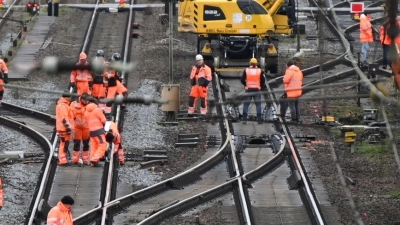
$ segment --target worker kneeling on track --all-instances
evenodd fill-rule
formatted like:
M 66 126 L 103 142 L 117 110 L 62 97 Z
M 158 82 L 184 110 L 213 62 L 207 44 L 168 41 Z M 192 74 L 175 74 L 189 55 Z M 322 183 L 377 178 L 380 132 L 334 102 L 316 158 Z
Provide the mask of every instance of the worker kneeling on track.
M 192 67 L 190 76 L 191 86 L 191 90 L 189 98 L 189 102 L 188 115 L 191 116 L 195 111 L 195 105 L 197 98 L 201 98 L 201 104 L 200 111 L 201 117 L 205 117 L 207 113 L 207 106 L 208 86 L 212 79 L 212 73 L 211 68 L 204 64 L 204 60 L 202 55 L 196 55 L 196 65 Z
M 104 157 L 105 153 L 107 149 L 107 144 L 105 139 L 105 135 L 104 126 L 106 122 L 106 118 L 104 114 L 102 109 L 98 107 L 97 103 L 91 103 L 86 106 L 86 110 L 84 114 L 84 118 L 88 123 L 90 134 L 90 160 L 91 166 L 98 166 L 99 160 Z
M 73 114 L 70 108 L 70 96 L 67 90 L 57 102 L 56 111 L 56 130 L 58 134 L 60 139 L 59 144 L 58 156 L 59 160 L 59 165 L 67 165 L 68 163 L 67 157 L 67 153 L 72 131 L 74 129 L 73 118 Z
M 248 96 L 244 97 L 243 114 L 243 119 L 242 123 L 245 124 L 247 123 L 248 115 L 248 110 L 251 100 L 254 99 L 256 107 L 257 116 L 257 120 L 259 124 L 263 123 L 261 116 L 261 90 L 265 90 L 266 88 L 264 72 L 259 68 L 257 67 L 257 63 L 258 63 L 256 58 L 252 58 L 250 61 L 250 67 L 245 69 L 241 78 L 241 82 L 245 87 L 245 92 Z
M 104 82 L 106 84 L 107 90 L 107 99 L 111 99 L 116 97 L 117 94 L 120 95 L 126 96 L 128 90 L 121 82 L 122 79 L 116 70 L 109 70 L 105 73 Z M 111 58 L 111 62 L 117 62 L 121 60 L 122 59 L 119 53 L 114 53 Z M 105 111 L 106 115 L 107 115 L 111 114 L 112 108 L 112 103 L 108 103 L 107 102 Z
M 89 94 L 85 93 L 80 96 L 78 100 L 71 103 L 70 108 L 73 113 L 74 125 L 75 123 L 74 130 L 74 146 L 73 151 L 72 162 L 75 164 L 79 163 L 80 153 L 80 147 L 81 141 L 83 144 L 82 160 L 86 165 L 89 161 L 89 141 L 90 139 L 88 122 L 84 119 L 84 114 L 86 110 L 86 106 L 90 103 L 88 100 Z
M 80 94 L 87 93 L 91 94 L 91 90 L 93 82 L 92 73 L 88 70 L 74 70 L 71 72 L 70 79 L 70 86 L 76 89 L 77 94 L 82 95 Z M 76 65 L 88 65 L 87 57 L 86 53 L 82 52 L 81 52 L 79 57 L 79 61 Z
M 121 136 L 119 132 L 118 127 L 116 123 L 112 121 L 107 121 L 105 125 L 105 131 L 106 141 L 110 143 L 111 141 L 114 145 L 114 147 L 113 154 L 114 154 L 118 152 L 118 157 L 120 165 L 124 165 L 125 160 L 124 151 L 124 150 L 121 143 Z

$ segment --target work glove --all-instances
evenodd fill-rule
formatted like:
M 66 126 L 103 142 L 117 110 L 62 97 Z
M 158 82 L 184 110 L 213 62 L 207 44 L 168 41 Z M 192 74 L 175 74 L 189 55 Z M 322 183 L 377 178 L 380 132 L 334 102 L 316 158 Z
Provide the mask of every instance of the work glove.
M 210 81 L 209 82 L 206 78 L 202 77 L 198 79 L 199 85 L 199 86 L 203 87 L 207 87 Z
M 66 128 L 66 133 L 68 134 L 72 134 L 70 133 L 72 132 L 69 126 Z
M 8 73 L 4 73 L 3 76 L 4 83 L 7 84 L 8 82 Z
M 190 80 L 191 86 L 195 86 L 196 84 L 196 80 L 197 79 L 193 78 Z
M 75 89 L 76 89 L 76 83 L 75 82 L 71 82 L 69 86 Z

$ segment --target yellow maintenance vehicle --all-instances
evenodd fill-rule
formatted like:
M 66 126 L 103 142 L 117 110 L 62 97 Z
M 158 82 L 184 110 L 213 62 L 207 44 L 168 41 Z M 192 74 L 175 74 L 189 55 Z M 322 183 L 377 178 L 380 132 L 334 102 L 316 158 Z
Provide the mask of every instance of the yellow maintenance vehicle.
M 295 20 L 294 13 L 294 0 L 184 0 L 180 0 L 178 11 L 178 32 L 186 32 L 198 34 L 197 47 L 198 54 L 202 54 L 206 61 L 213 61 L 213 68 L 218 68 L 247 67 L 250 58 L 258 58 L 259 67 L 273 74 L 278 73 L 278 55 L 276 34 L 291 34 L 293 24 Z

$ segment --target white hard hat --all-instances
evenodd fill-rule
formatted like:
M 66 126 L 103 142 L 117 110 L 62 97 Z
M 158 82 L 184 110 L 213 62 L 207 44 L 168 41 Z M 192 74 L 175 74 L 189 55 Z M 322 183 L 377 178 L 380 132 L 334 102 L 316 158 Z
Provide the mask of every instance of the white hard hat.
M 196 61 L 203 60 L 203 56 L 199 54 L 197 55 L 196 56 Z

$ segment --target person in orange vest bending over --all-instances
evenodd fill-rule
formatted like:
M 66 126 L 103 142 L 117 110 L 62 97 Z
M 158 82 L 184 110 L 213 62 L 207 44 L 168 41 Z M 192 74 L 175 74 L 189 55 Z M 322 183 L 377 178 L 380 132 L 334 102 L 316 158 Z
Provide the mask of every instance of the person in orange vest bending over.
M 302 93 L 303 78 L 303 74 L 299 68 L 295 65 L 293 60 L 290 60 L 287 64 L 287 68 L 284 75 L 283 80 L 287 97 L 288 101 L 289 100 L 288 104 L 291 112 L 291 121 L 294 122 L 300 122 L 300 108 L 298 98 L 301 97 Z M 283 116 L 282 114 L 283 118 L 284 120 L 284 114 Z
M 196 61 L 196 65 L 192 67 L 190 77 L 191 85 L 191 89 L 189 97 L 189 102 L 188 115 L 191 116 L 195 111 L 195 104 L 198 98 L 202 99 L 201 100 L 201 104 L 200 111 L 201 117 L 205 117 L 207 113 L 207 105 L 208 89 L 208 85 L 212 80 L 212 73 L 211 68 L 205 65 L 203 56 L 199 54 L 195 57 Z
M 77 94 L 82 95 L 80 94 L 87 93 L 91 94 L 91 89 L 93 82 L 92 73 L 88 70 L 74 70 L 71 72 L 70 79 L 70 86 L 76 89 Z M 87 56 L 84 52 L 81 52 L 79 56 L 79 61 L 76 65 L 88 65 Z
M 2 180 L 0 177 L 0 211 L 1 209 L 4 205 L 4 201 L 3 203 L 4 200 L 3 193 L 4 195 L 2 185 Z
M 252 58 L 250 61 L 250 66 L 244 70 L 241 78 L 241 82 L 245 87 L 245 94 L 251 94 L 251 96 L 247 96 L 244 98 L 243 111 L 243 119 L 242 123 L 245 124 L 247 123 L 248 115 L 248 110 L 251 100 L 254 99 L 256 107 L 257 116 L 257 120 L 259 124 L 263 123 L 261 116 L 261 90 L 267 89 L 266 88 L 264 72 L 261 69 L 257 67 L 257 63 L 258 63 L 256 58 Z
M 6 58 L 4 59 L 0 59 L 0 84 L 7 84 L 8 82 L 8 68 L 6 64 L 7 63 L 7 59 Z M 1 105 L 2 101 L 5 89 L 7 89 L 3 86 L 0 86 L 0 103 Z
M 124 151 L 124 150 L 121 143 L 121 136 L 119 132 L 118 127 L 116 123 L 112 121 L 107 121 L 104 128 L 106 133 L 106 138 L 107 142 L 111 142 L 114 144 L 114 148 L 113 153 L 114 154 L 118 152 L 118 157 L 120 165 L 124 165 L 125 160 Z
M 59 165 L 68 165 L 67 154 L 68 148 L 71 136 L 72 130 L 74 129 L 73 118 L 73 114 L 70 108 L 70 96 L 67 89 L 65 94 L 58 100 L 56 108 L 56 130 L 59 136 L 60 140 L 59 149 L 58 151 Z
M 91 94 L 94 98 L 99 99 L 107 98 L 106 97 L 106 87 L 104 81 L 104 77 L 103 79 L 106 70 L 104 70 L 103 73 L 99 74 L 93 74 L 93 79 L 92 94 Z M 107 63 L 104 58 L 105 57 L 104 52 L 103 50 L 98 50 L 96 54 L 95 61 L 99 61 L 104 65 L 108 64 Z M 104 111 L 105 107 L 105 104 L 103 104 L 99 103 L 99 107 L 103 109 Z
M 79 163 L 79 159 L 81 155 L 80 152 L 80 147 L 81 141 L 83 144 L 82 155 L 82 159 L 83 163 L 88 164 L 89 162 L 89 143 L 90 137 L 88 124 L 84 117 L 84 112 L 86 111 L 86 107 L 89 103 L 88 99 L 89 95 L 85 93 L 77 99 L 79 101 L 75 101 L 70 104 L 71 111 L 73 112 L 73 117 L 75 126 L 74 127 L 74 136 L 73 140 L 74 144 L 73 150 L 72 163 L 77 164 Z
M 72 207 L 74 203 L 74 199 L 70 196 L 64 196 L 61 200 L 61 201 L 57 203 L 57 205 L 52 208 L 49 212 L 47 216 L 47 225 L 73 225 L 73 216 L 71 210 Z
M 114 70 L 109 70 L 105 72 L 104 83 L 106 84 L 107 90 L 107 99 L 115 98 L 116 94 L 125 96 L 126 95 L 128 90 L 121 82 L 122 79 L 119 74 L 118 71 Z M 122 59 L 119 53 L 114 53 L 111 58 L 111 62 L 114 63 L 120 61 Z M 107 115 L 111 114 L 112 108 L 112 104 L 110 103 L 106 105 L 105 111 L 106 115 Z
M 107 147 L 105 136 L 104 126 L 106 122 L 106 118 L 104 114 L 102 109 L 98 107 L 98 105 L 94 103 L 90 103 L 86 106 L 86 110 L 84 114 L 84 118 L 88 123 L 90 134 L 90 162 L 92 167 L 98 166 L 99 160 L 104 157 Z
M 368 64 L 367 59 L 369 48 L 369 42 L 373 42 L 373 39 L 372 26 L 368 18 L 365 14 L 361 14 L 360 19 L 360 41 L 362 45 L 361 48 L 361 62 L 364 64 Z

